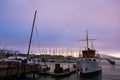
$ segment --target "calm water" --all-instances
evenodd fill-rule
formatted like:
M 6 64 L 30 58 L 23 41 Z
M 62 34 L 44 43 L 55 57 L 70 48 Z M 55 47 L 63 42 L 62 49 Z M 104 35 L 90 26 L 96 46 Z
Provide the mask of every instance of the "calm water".
M 102 66 L 102 73 L 94 77 L 88 78 L 83 78 L 76 74 L 76 73 L 66 77 L 55 78 L 50 76 L 36 76 L 36 78 L 35 79 L 31 78 L 31 74 L 30 76 L 29 74 L 27 79 L 21 79 L 24 80 L 120 80 L 120 60 L 114 60 L 116 61 L 116 65 L 112 65 L 107 62 L 108 61 L 102 60 L 100 65 Z M 69 66 L 67 65 L 69 64 L 71 68 L 73 64 L 73 63 L 61 63 L 61 66 L 65 68 Z M 51 68 L 52 66 L 51 70 L 52 72 L 54 68 L 54 64 L 56 63 L 47 63 Z

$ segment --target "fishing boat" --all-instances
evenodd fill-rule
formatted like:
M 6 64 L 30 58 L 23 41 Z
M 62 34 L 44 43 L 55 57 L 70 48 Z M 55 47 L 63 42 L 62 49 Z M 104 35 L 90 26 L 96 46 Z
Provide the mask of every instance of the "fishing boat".
M 78 63 L 78 68 L 80 71 L 80 75 L 83 76 L 95 76 L 98 72 L 99 74 L 102 70 L 100 65 L 99 67 L 100 60 L 100 58 L 99 54 L 97 54 L 95 49 L 93 49 L 93 46 L 91 50 L 88 45 L 89 44 L 88 41 L 91 40 L 96 40 L 94 39 L 89 39 L 88 37 L 88 33 L 86 30 L 86 39 L 84 40 L 78 40 L 81 41 L 86 41 L 87 47 L 85 50 L 82 50 L 82 56 L 79 60 L 78 58 L 77 65 Z

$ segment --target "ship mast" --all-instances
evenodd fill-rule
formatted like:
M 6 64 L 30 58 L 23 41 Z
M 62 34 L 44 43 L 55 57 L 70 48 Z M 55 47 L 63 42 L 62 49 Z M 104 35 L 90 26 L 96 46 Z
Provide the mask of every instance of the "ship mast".
M 86 29 L 86 43 L 87 47 L 86 45 L 88 51 L 89 45 L 88 39 L 89 41 L 88 36 L 88 31 Z
M 89 40 L 94 41 L 92 40 L 97 40 L 95 39 L 89 39 L 88 36 L 88 31 L 86 29 L 86 39 L 84 40 L 77 40 L 80 41 L 86 41 L 86 45 L 87 51 L 89 48 Z M 92 47 L 93 49 L 93 46 Z
M 32 38 L 34 28 L 36 16 L 37 11 L 36 9 L 34 16 L 32 27 L 30 38 L 29 43 L 27 55 L 27 61 L 29 59 L 29 55 L 30 49 Z

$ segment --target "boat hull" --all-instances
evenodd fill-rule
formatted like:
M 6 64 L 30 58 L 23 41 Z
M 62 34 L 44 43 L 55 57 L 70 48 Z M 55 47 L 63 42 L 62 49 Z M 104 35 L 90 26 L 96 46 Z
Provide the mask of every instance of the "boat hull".
M 102 69 L 99 65 L 99 60 L 101 59 L 95 58 L 85 58 L 83 59 L 82 59 L 77 62 L 78 66 L 78 68 L 80 71 L 80 75 L 83 76 L 94 76 L 102 71 Z
M 63 72 L 59 73 L 56 73 L 52 72 L 54 73 L 49 73 L 50 76 L 57 77 L 62 77 L 60 76 L 64 77 L 72 74 L 76 72 L 76 69 L 70 69 L 70 71 Z
M 94 76 L 98 74 L 101 74 L 102 70 L 101 68 L 100 70 L 92 72 L 85 73 L 81 72 L 80 71 L 80 76 L 84 77 L 88 76 L 87 77 L 89 76 L 90 77 Z

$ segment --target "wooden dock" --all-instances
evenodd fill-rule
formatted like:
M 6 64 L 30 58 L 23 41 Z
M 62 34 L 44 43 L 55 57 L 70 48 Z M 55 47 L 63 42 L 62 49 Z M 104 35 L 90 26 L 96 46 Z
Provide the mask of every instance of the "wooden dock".
M 38 70 L 39 65 L 36 64 L 32 65 L 24 63 L 14 62 L 9 61 L 7 62 L 2 62 L 1 60 L 0 65 L 0 79 L 8 77 L 8 78 L 11 77 L 15 76 L 18 77 L 21 75 L 24 75 L 30 73 L 36 73 Z

